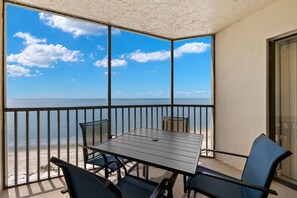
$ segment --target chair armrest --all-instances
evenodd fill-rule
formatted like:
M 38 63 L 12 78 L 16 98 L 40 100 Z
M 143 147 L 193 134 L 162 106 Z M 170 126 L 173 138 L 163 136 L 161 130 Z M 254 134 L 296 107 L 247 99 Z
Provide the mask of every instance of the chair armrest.
M 211 177 L 228 182 L 243 186 L 253 189 L 265 192 L 271 194 L 278 195 L 276 191 L 259 186 L 254 185 L 246 183 L 240 180 L 222 176 L 221 175 L 217 175 L 209 172 L 204 171 L 200 171 L 195 174 L 197 175 L 203 175 Z
M 164 178 L 159 184 L 150 197 L 151 198 L 157 198 L 162 197 L 163 193 L 164 194 L 166 188 L 166 184 L 170 181 L 169 180 L 168 178 Z
M 103 169 L 108 167 L 108 165 L 110 165 L 112 163 L 117 163 L 118 167 L 118 172 L 119 170 L 122 165 L 117 161 L 113 160 L 114 161 L 110 161 L 106 163 L 100 167 L 95 169 L 96 171 L 97 172 L 102 170 Z
M 206 149 L 202 149 L 201 152 L 204 151 L 218 153 L 229 155 L 236 156 L 237 157 L 248 158 L 248 156 L 235 153 L 227 152 L 218 150 Z
M 85 149 L 93 151 L 93 153 L 88 153 L 88 156 L 90 156 L 94 155 L 95 157 L 101 155 L 102 155 L 102 156 L 104 159 L 106 163 L 107 159 L 107 158 L 105 153 L 98 152 L 99 151 L 94 151 L 94 149 L 90 148 L 92 147 L 82 145 L 80 144 L 77 145 Z M 97 156 L 96 154 L 97 153 Z
M 121 178 L 119 177 L 120 173 L 119 169 L 120 167 L 124 168 L 125 172 L 126 175 L 128 173 L 126 168 L 122 161 L 116 156 L 115 155 L 116 161 L 114 161 L 107 162 L 107 160 L 106 154 L 105 153 L 97 152 L 100 153 L 103 157 L 104 159 L 107 163 L 100 167 L 101 168 L 95 169 L 94 173 L 95 173 L 103 169 L 104 168 L 106 168 L 109 164 L 114 163 L 114 162 L 118 164 L 118 169 L 119 175 L 118 173 L 118 178 Z M 93 150 L 93 149 L 87 146 L 81 145 L 80 144 L 78 145 L 86 149 Z

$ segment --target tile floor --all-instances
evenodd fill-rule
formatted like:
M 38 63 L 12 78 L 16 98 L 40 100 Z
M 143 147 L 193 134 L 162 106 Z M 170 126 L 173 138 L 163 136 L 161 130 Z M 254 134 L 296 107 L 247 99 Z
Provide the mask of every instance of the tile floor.
M 25 198 L 29 197 L 44 198 L 51 198 L 49 197 L 58 198 L 69 198 L 68 194 L 61 194 L 60 190 L 64 188 L 65 184 L 63 178 L 54 179 L 45 181 L 17 187 L 7 189 L 1 192 L 0 193 L 0 198 Z M 240 177 L 241 173 L 238 169 L 222 163 L 214 159 L 202 158 L 201 161 L 202 165 L 207 167 L 212 168 L 225 173 L 232 176 L 236 177 Z M 297 197 L 297 191 L 296 191 L 281 184 L 279 182 L 273 181 L 271 188 L 277 191 L 279 195 L 277 197 L 282 198 L 290 198 Z M 175 184 L 174 189 L 174 198 L 186 198 L 187 196 L 183 192 L 183 180 L 182 175 L 179 175 Z M 156 168 L 150 167 L 150 179 L 154 180 L 159 181 L 161 180 L 163 176 L 169 175 L 170 173 Z M 200 198 L 201 197 L 206 197 L 197 193 L 196 197 Z M 115 175 L 109 178 L 115 181 Z M 268 197 L 275 197 L 274 195 Z M 192 197 L 194 197 L 193 194 L 192 192 Z

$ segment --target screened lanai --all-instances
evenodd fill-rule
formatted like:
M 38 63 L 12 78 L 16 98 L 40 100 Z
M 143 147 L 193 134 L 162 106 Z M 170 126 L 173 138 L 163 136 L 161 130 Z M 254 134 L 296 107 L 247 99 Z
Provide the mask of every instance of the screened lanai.
M 123 134 L 132 129 L 141 127 L 160 128 L 162 119 L 165 115 L 188 116 L 190 120 L 192 133 L 203 133 L 206 138 L 204 144 L 205 148 L 233 151 L 247 154 L 255 137 L 262 132 L 278 142 L 277 132 L 272 133 L 270 109 L 271 105 L 268 50 L 269 42 L 295 33 L 297 25 L 294 19 L 296 4 L 295 0 L 271 0 L 259 1 L 255 0 L 243 1 L 232 0 L 224 1 L 177 1 L 163 0 L 119 1 L 75 1 L 71 0 L 57 1 L 47 1 L 7 0 L 2 3 L 2 11 L 4 15 L 2 22 L 2 86 L 2 143 L 2 187 L 13 186 L 42 180 L 55 177 L 51 175 L 51 167 L 48 161 L 43 164 L 37 159 L 43 146 L 47 153 L 44 159 L 49 160 L 49 155 L 65 150 L 67 154 L 63 157 L 69 161 L 74 157 L 73 163 L 80 166 L 79 129 L 77 124 L 79 120 L 106 118 L 111 121 L 110 133 L 115 136 Z M 48 14 L 97 25 L 104 28 L 105 41 L 106 54 L 98 64 L 102 64 L 106 70 L 104 86 L 105 100 L 104 105 L 87 106 L 49 107 L 44 106 L 37 108 L 11 107 L 7 106 L 7 94 L 11 89 L 6 86 L 10 83 L 6 76 L 8 69 L 3 69 L 8 62 L 6 57 L 14 53 L 7 53 L 8 42 L 5 38 L 6 31 L 9 27 L 7 16 L 7 6 L 14 6 L 40 13 Z M 154 39 L 164 43 L 166 52 L 162 55 L 166 57 L 167 71 L 166 83 L 167 89 L 166 102 L 161 104 L 122 104 L 118 105 L 114 102 L 116 86 L 122 84 L 114 79 L 113 75 L 120 75 L 111 65 L 121 63 L 113 61 L 120 58 L 115 56 L 117 47 L 127 43 L 117 41 L 116 30 L 127 34 L 149 37 L 148 42 L 155 42 Z M 203 43 L 204 39 L 208 39 L 209 45 L 208 85 L 210 89 L 208 103 L 184 103 L 180 101 L 175 88 L 182 80 L 177 69 L 181 64 L 176 56 L 179 49 L 189 42 Z M 244 161 L 220 155 L 208 155 L 239 169 L 244 168 Z M 56 130 L 56 135 L 63 124 L 68 138 L 72 131 L 77 139 L 70 139 L 50 140 L 51 135 L 49 131 Z M 38 140 L 39 129 L 44 131 L 47 137 L 45 142 L 23 140 L 23 152 L 16 152 L 21 145 L 22 136 L 27 140 L 33 130 Z M 26 156 L 23 170 L 19 170 L 20 164 L 19 160 L 22 155 Z M 14 135 L 10 143 L 6 142 L 8 138 L 7 129 L 11 129 Z M 295 148 L 295 143 L 293 139 L 289 144 L 283 144 L 291 150 Z M 33 179 L 29 177 L 33 166 L 37 173 Z M 292 167 L 296 161 L 292 160 L 284 166 Z M 36 162 L 32 165 L 28 159 L 37 157 Z M 55 26 L 60 26 L 48 18 L 47 22 Z M 37 149 L 32 152 L 29 144 L 34 145 Z M 22 180 L 18 176 L 20 172 L 25 175 Z M 197 46 L 193 46 L 189 51 L 195 51 Z M 292 173 L 284 172 L 285 178 Z M 137 42 L 137 36 L 135 40 L 131 39 L 132 43 Z M 200 80 L 199 71 L 195 71 Z M 60 143 L 66 140 L 66 146 Z M 13 151 L 8 157 L 7 151 Z M 31 122 L 37 123 L 32 128 Z M 44 37 L 34 37 L 40 40 Z M 149 55 L 144 53 L 137 56 Z M 60 124 L 61 119 L 66 122 Z M 290 180 L 294 182 L 294 175 Z M 122 92 L 127 91 L 122 87 Z M 52 147 L 47 145 L 57 144 Z M 41 169 L 47 170 L 41 173 Z M 296 171 L 289 168 L 291 172 Z

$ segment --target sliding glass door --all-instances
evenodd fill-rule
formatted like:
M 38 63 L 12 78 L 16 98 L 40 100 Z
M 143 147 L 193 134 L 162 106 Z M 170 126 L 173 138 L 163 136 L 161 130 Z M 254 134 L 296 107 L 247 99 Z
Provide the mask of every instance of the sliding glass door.
M 297 122 L 297 36 L 293 36 L 291 37 L 279 40 L 274 43 L 274 96 L 275 98 L 271 101 L 274 101 L 274 128 L 274 135 L 275 141 L 285 148 L 291 151 L 293 155 L 282 163 L 280 171 L 280 177 L 292 183 L 297 183 Z

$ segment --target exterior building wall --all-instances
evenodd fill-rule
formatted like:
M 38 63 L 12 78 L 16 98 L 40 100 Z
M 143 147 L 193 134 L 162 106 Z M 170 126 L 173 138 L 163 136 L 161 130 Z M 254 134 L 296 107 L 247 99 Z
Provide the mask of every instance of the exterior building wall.
M 267 114 L 268 110 L 268 56 L 267 39 L 286 33 L 297 31 L 297 0 L 279 0 L 273 4 L 251 15 L 216 34 L 216 74 L 215 79 L 216 92 L 215 96 L 216 104 L 216 149 L 220 150 L 231 151 L 244 154 L 248 154 L 253 141 L 259 134 L 263 133 L 268 134 L 267 130 L 268 126 L 268 118 Z M 229 164 L 242 169 L 244 165 L 244 160 L 228 156 L 216 155 L 217 158 Z

